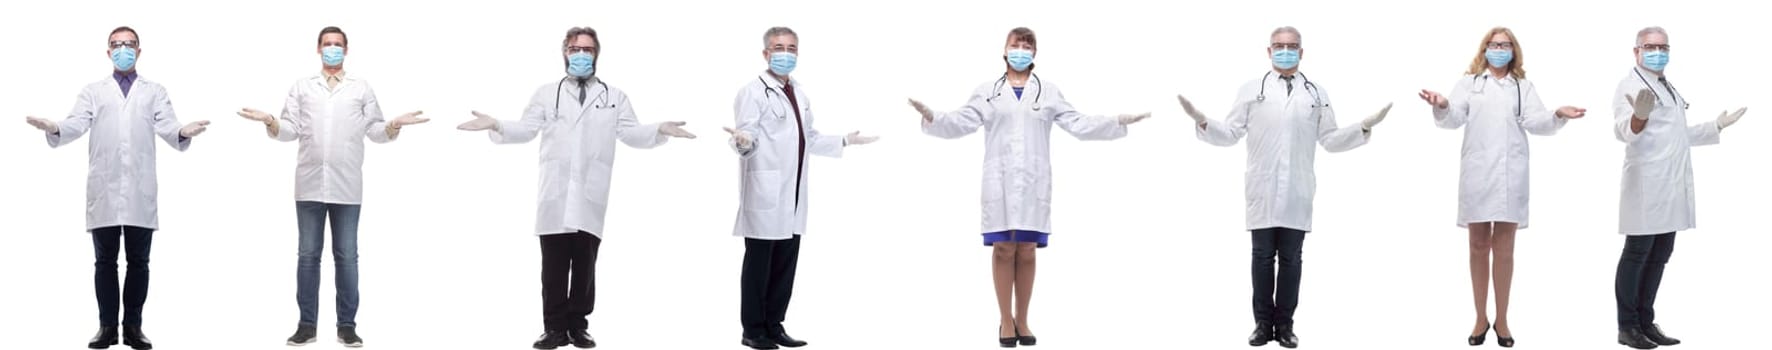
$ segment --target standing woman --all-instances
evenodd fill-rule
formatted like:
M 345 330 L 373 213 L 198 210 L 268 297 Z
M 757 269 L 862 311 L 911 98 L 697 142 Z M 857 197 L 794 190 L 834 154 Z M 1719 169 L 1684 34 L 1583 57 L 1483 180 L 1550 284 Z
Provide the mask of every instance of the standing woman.
M 1035 35 L 1029 28 L 1015 28 L 1008 33 L 1003 57 L 1007 69 L 1003 76 L 976 88 L 966 105 L 954 111 L 936 113 L 915 99 L 909 102 L 922 116 L 922 129 L 926 134 L 945 139 L 957 139 L 984 127 L 986 147 L 982 185 L 983 243 L 993 248 L 992 261 L 993 280 L 1000 313 L 999 342 L 1002 347 L 1034 346 L 1037 341 L 1029 327 L 1027 316 L 1035 272 L 1035 249 L 1048 246 L 1051 185 L 1049 154 L 1050 132 L 1054 123 L 1080 140 L 1112 140 L 1126 136 L 1128 125 L 1149 117 L 1149 113 L 1113 117 L 1084 115 L 1071 106 L 1053 83 L 1044 81 L 1032 73 L 1034 56 L 1037 50 Z M 1011 313 L 1011 294 L 1015 295 L 1015 307 Z
M 1522 50 L 1510 29 L 1496 26 L 1485 34 L 1465 76 L 1456 83 L 1450 97 L 1425 89 L 1418 95 L 1432 106 L 1436 125 L 1446 129 L 1464 128 L 1459 193 L 1459 212 L 1457 225 L 1469 229 L 1470 270 L 1477 318 L 1467 342 L 1472 346 L 1482 345 L 1491 326 L 1497 332 L 1497 343 L 1504 348 L 1515 344 L 1506 319 L 1514 266 L 1515 231 L 1528 227 L 1529 152 L 1527 134 L 1551 136 L 1569 120 L 1584 117 L 1585 109 L 1567 106 L 1551 111 L 1546 109 L 1532 83 L 1526 79 Z M 1486 313 L 1488 290 L 1491 273 L 1495 278 L 1496 318 L 1491 325 Z

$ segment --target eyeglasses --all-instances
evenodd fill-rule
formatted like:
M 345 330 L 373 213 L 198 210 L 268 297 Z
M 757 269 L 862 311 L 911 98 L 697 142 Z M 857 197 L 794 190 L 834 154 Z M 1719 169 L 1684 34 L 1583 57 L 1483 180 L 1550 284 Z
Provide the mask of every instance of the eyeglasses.
M 1655 51 L 1669 51 L 1671 48 L 1671 46 L 1666 44 L 1645 44 L 1638 47 L 1644 50 Z
M 1510 50 L 1514 48 L 1515 46 L 1513 42 L 1490 42 L 1486 45 L 1488 49 L 1503 49 Z
M 109 41 L 109 48 L 114 49 L 125 47 L 132 48 L 138 48 L 139 42 L 135 40 L 125 40 L 121 41 Z
M 568 54 L 587 53 L 595 53 L 596 48 L 588 46 L 570 46 L 565 49 Z
M 1271 43 L 1270 48 L 1275 50 L 1286 49 L 1297 50 L 1301 48 L 1301 44 L 1297 43 Z

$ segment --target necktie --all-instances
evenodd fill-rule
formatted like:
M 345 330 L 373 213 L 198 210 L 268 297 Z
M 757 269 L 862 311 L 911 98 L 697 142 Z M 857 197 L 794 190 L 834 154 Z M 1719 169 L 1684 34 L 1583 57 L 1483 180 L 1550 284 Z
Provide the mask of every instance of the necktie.
M 585 104 L 586 92 L 588 85 L 588 79 L 578 79 L 577 82 L 579 88 L 579 92 L 576 97 L 580 105 Z
M 1668 81 L 1663 77 L 1658 77 L 1659 81 L 1669 93 L 1671 98 L 1673 99 L 1673 103 L 1679 103 L 1677 94 L 1674 94 L 1673 89 Z
M 1294 79 L 1294 75 L 1283 75 L 1279 77 L 1284 81 L 1286 88 L 1288 96 L 1292 93 L 1294 88 L 1292 84 L 1292 80 Z
M 782 92 L 790 103 L 795 117 L 796 125 L 796 138 L 798 141 L 798 152 L 796 158 L 796 180 L 795 184 L 796 188 L 795 195 L 796 211 L 798 207 L 800 194 L 799 190 L 803 175 L 801 171 L 806 151 L 806 139 L 804 129 L 804 125 L 797 104 L 797 97 L 791 84 L 783 84 Z

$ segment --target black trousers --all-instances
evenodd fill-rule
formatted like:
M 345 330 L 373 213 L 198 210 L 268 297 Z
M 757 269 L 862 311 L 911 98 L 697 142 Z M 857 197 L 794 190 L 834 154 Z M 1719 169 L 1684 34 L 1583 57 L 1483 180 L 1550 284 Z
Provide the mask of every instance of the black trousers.
M 91 233 L 95 254 L 94 288 L 99 308 L 99 318 L 103 327 L 114 327 L 119 325 L 120 300 L 123 314 L 121 325 L 138 327 L 142 325 L 142 310 L 147 296 L 149 283 L 149 257 L 153 230 L 135 226 L 113 226 L 93 229 Z M 127 275 L 119 286 L 117 261 L 120 247 L 126 253 Z
M 1615 294 L 1619 326 L 1620 330 L 1645 327 L 1653 324 L 1655 316 L 1653 307 L 1665 267 L 1673 252 L 1676 233 L 1655 234 L 1657 235 L 1628 236 L 1617 269 L 1615 281 Z
M 572 233 L 541 235 L 542 265 L 541 273 L 544 326 L 546 330 L 585 330 L 589 327 L 586 317 L 594 310 L 595 292 L 595 264 L 601 239 L 589 233 L 581 231 Z
M 1292 325 L 1293 316 L 1298 304 L 1299 286 L 1301 281 L 1302 247 L 1306 232 L 1287 228 L 1275 227 L 1255 230 L 1251 231 L 1252 249 L 1253 314 L 1256 322 L 1277 325 Z M 1275 261 L 1278 257 L 1278 270 L 1276 275 Z
M 767 240 L 746 238 L 741 281 L 741 322 L 744 328 L 743 335 L 748 338 L 773 336 L 783 332 L 782 326 L 791 298 L 800 246 L 801 235 L 795 235 L 787 240 Z

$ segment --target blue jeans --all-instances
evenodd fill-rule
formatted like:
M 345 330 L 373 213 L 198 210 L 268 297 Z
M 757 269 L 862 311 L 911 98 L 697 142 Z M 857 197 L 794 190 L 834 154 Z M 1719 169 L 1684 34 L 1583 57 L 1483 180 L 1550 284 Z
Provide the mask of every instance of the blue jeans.
M 91 233 L 95 254 L 95 267 L 94 282 L 102 327 L 115 327 L 119 325 L 118 312 L 122 309 L 121 325 L 138 327 L 142 325 L 142 310 L 147 296 L 149 277 L 149 254 L 154 230 L 131 226 L 113 226 L 93 229 Z M 127 274 L 120 285 L 118 279 L 118 258 L 120 248 L 126 254 Z
M 304 201 L 298 201 L 296 205 L 298 217 L 299 235 L 297 278 L 297 301 L 300 308 L 300 326 L 313 326 L 317 325 L 321 252 L 324 247 L 325 224 L 330 216 L 333 241 L 333 260 L 336 272 L 335 278 L 337 323 L 338 327 L 355 327 L 354 318 L 359 304 L 357 230 L 361 206 Z

